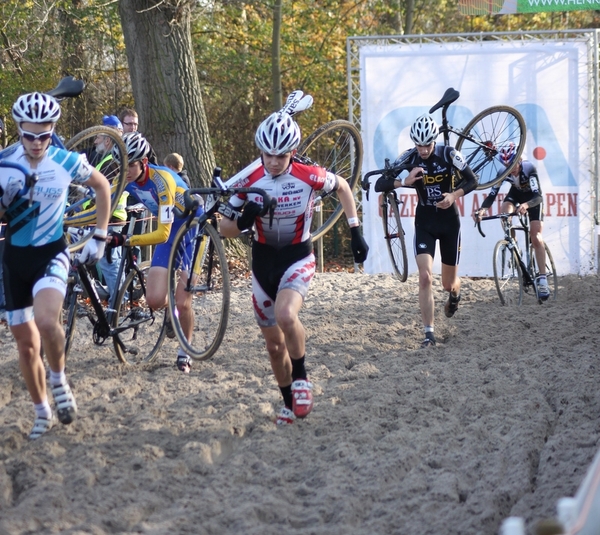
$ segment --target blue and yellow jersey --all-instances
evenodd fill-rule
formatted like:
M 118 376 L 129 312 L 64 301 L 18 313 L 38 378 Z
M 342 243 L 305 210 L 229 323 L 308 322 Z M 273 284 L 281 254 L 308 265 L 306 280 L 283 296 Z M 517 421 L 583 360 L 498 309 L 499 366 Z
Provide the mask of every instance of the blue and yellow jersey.
M 146 234 L 130 236 L 129 244 L 133 246 L 139 246 L 154 245 L 166 242 L 169 237 L 172 225 L 175 218 L 174 207 L 184 211 L 184 193 L 188 188 L 181 177 L 167 168 L 148 164 L 146 168 L 146 174 L 143 181 L 128 183 L 125 189 L 134 199 L 141 203 L 156 217 L 157 227 L 154 231 Z

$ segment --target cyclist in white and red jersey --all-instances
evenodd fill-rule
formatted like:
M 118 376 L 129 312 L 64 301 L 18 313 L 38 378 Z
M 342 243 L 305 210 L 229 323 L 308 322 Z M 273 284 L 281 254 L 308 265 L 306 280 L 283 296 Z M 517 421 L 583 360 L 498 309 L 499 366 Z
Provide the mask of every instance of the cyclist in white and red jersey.
M 515 160 L 516 152 L 513 144 L 499 151 L 499 158 L 506 167 L 511 167 L 509 174 L 501 183 L 491 188 L 489 194 L 483 202 L 480 209 L 474 213 L 473 217 L 476 222 L 485 216 L 494 202 L 503 183 L 507 182 L 511 185 L 499 211 L 503 213 L 511 213 L 515 211 L 521 214 L 528 212 L 530 223 L 530 236 L 539 269 L 539 275 L 536 282 L 540 299 L 546 300 L 551 296 L 546 275 L 546 257 L 545 244 L 542 236 L 543 220 L 543 197 L 536 167 L 530 162 L 523 159 Z
M 460 152 L 453 147 L 434 143 L 440 130 L 431 115 L 424 115 L 416 119 L 411 128 L 410 136 L 416 147 L 401 156 L 406 165 L 411 171 L 400 179 L 380 178 L 375 186 L 375 191 L 391 190 L 401 186 L 413 187 L 416 191 L 419 201 L 415 216 L 415 238 L 414 245 L 416 262 L 419 272 L 419 303 L 425 334 L 421 347 L 435 346 L 434 324 L 433 265 L 436 243 L 438 240 L 441 256 L 441 273 L 442 287 L 450 293 L 444 308 L 446 317 L 452 317 L 457 311 L 460 299 L 460 290 L 461 282 L 458 274 L 461 240 L 459 212 L 455 200 L 476 189 L 477 179 Z M 456 183 L 455 170 L 460 172 L 461 181 Z
M 305 365 L 305 330 L 298 316 L 315 272 L 315 257 L 313 253 L 310 229 L 314 208 L 315 190 L 336 191 L 350 227 L 352 249 L 355 262 L 364 262 L 369 249 L 360 232 L 356 208 L 352 192 L 346 180 L 322 168 L 305 165 L 293 159 L 301 137 L 299 126 L 286 112 L 278 112 L 269 116 L 258 128 L 254 139 L 261 152 L 262 166 L 235 186 L 261 188 L 278 201 L 271 226 L 269 215 L 260 216 L 262 198 L 255 194 L 237 194 L 228 201 L 234 210 L 234 219 L 222 219 L 220 229 L 223 236 L 233 237 L 254 226 L 255 234 L 252 250 L 252 295 L 255 317 L 265 340 L 273 372 L 283 397 L 284 405 L 276 419 L 277 425 L 290 424 L 297 418 L 305 418 L 313 408 L 312 384 L 308 380 Z
M 87 264 L 95 264 L 104 252 L 110 208 L 110 186 L 104 175 L 90 165 L 85 156 L 50 145 L 52 134 L 60 115 L 60 104 L 52 97 L 37 92 L 20 96 L 13 106 L 12 114 L 18 129 L 21 143 L 2 155 L 7 161 L 19 164 L 39 177 L 31 194 L 19 195 L 25 184 L 22 173 L 13 169 L 0 168 L 0 185 L 3 191 L 0 203 L 0 214 L 7 222 L 6 241 L 3 259 L 4 281 L 8 324 L 17 343 L 20 367 L 28 390 L 35 407 L 36 417 L 29 439 L 36 439 L 52 427 L 54 420 L 47 396 L 45 368 L 40 353 L 41 342 L 48 360 L 50 389 L 54 398 L 59 422 L 69 425 L 75 417 L 77 410 L 75 399 L 65 376 L 64 333 L 61 317 L 69 267 L 69 255 L 63 233 L 63 217 L 70 182 L 93 187 L 96 195 L 96 227 L 93 238 L 87 241 L 78 259 Z

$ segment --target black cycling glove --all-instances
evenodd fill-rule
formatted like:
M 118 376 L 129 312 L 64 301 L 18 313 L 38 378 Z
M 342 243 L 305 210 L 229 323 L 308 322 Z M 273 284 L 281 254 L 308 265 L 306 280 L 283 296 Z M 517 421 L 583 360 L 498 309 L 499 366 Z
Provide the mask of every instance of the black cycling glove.
M 394 184 L 395 180 L 394 178 L 388 178 L 382 175 L 376 182 L 374 188 L 374 192 L 388 192 L 394 190 L 395 188 Z
M 354 259 L 355 263 L 363 263 L 367 259 L 369 248 L 366 242 L 360 232 L 360 228 L 358 227 L 350 227 L 351 237 L 351 246 Z
M 240 231 L 243 231 L 250 228 L 254 225 L 255 220 L 259 215 L 262 212 L 263 206 L 251 201 L 246 204 L 242 213 L 237 220 L 237 226 Z

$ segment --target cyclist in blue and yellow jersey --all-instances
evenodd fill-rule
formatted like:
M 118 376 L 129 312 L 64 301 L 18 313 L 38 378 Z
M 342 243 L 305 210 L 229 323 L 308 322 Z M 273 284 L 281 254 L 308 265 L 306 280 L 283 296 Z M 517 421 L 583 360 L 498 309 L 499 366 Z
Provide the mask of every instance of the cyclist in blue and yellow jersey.
M 380 178 L 375 187 L 376 191 L 390 190 L 402 186 L 414 187 L 418 197 L 415 218 L 415 239 L 414 244 L 416 261 L 419 273 L 419 303 L 425 334 L 421 347 L 435 346 L 436 342 L 434 332 L 433 261 L 435 253 L 436 241 L 439 241 L 441 257 L 441 278 L 443 289 L 450 293 L 444 309 L 446 317 L 452 317 L 458 309 L 461 282 L 458 273 L 461 241 L 459 212 L 455 200 L 475 190 L 478 180 L 460 152 L 453 147 L 441 144 L 437 146 L 435 141 L 439 132 L 438 126 L 430 115 L 423 115 L 414 122 L 410 131 L 410 136 L 415 145 L 410 154 L 401 155 L 405 164 L 412 169 L 407 175 L 397 179 Z M 461 181 L 456 183 L 454 170 L 459 170 Z
M 515 160 L 516 152 L 513 144 L 499 151 L 500 161 L 507 167 L 511 168 L 510 172 L 502 182 L 490 189 L 489 194 L 483 202 L 480 209 L 474 213 L 473 217 L 476 222 L 485 216 L 494 202 L 503 183 L 508 182 L 511 186 L 501 205 L 500 212 L 505 213 L 511 213 L 515 211 L 520 214 L 528 213 L 530 221 L 530 236 L 539 269 L 539 275 L 536 282 L 540 299 L 546 300 L 551 296 L 546 275 L 546 257 L 545 244 L 542 236 L 543 220 L 543 197 L 536 167 L 530 162 L 523 159 Z
M 105 176 L 91 166 L 85 156 L 50 145 L 55 125 L 60 116 L 60 105 L 54 98 L 38 92 L 22 95 L 13 105 L 12 114 L 22 142 L 2 155 L 9 161 L 20 164 L 39 178 L 32 191 L 23 197 L 19 195 L 25 184 L 23 175 L 14 169 L 0 168 L 0 185 L 3 192 L 0 201 L 0 213 L 7 221 L 6 239 L 3 260 L 5 292 L 8 324 L 17 343 L 21 371 L 35 408 L 36 416 L 30 439 L 36 439 L 52 427 L 54 419 L 47 397 L 46 374 L 40 351 L 42 343 L 50 367 L 49 381 L 60 422 L 69 425 L 75 417 L 77 410 L 76 402 L 65 375 L 65 339 L 61 316 L 69 268 L 69 256 L 63 230 L 63 217 L 70 183 L 83 184 L 96 190 L 96 228 L 92 239 L 88 240 L 79 255 L 79 261 L 94 265 L 104 252 L 110 209 L 110 186 Z
M 167 304 L 168 262 L 175 235 L 186 219 L 175 219 L 175 208 L 184 211 L 183 193 L 189 188 L 182 179 L 168 168 L 156 166 L 148 163 L 148 157 L 150 146 L 146 139 L 138 132 L 124 134 L 123 140 L 125 144 L 129 163 L 127 177 L 127 185 L 125 189 L 134 200 L 143 204 L 156 219 L 156 229 L 149 233 L 133 235 L 128 237 L 116 233 L 112 234 L 109 240 L 112 246 L 120 246 L 124 244 L 131 246 L 140 246 L 156 245 L 148 275 L 146 287 L 147 293 L 146 297 L 149 307 L 155 310 L 164 308 Z M 186 281 L 182 278 L 176 292 L 176 306 L 182 328 L 191 341 L 194 319 L 191 305 L 191 294 L 183 289 Z M 190 373 L 192 359 L 179 348 L 177 358 L 177 368 L 184 373 Z M 113 156 L 118 162 L 119 156 L 118 151 L 113 151 Z M 168 336 L 174 337 L 174 332 L 168 332 Z

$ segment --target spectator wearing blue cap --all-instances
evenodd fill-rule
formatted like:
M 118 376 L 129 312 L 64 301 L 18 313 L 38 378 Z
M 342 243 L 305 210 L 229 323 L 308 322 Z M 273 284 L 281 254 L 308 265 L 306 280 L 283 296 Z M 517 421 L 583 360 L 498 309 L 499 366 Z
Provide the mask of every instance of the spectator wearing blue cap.
M 123 126 L 121 122 L 116 115 L 106 115 L 104 116 L 103 117 L 103 125 L 106 126 L 112 127 L 118 130 L 122 135 L 123 131 Z

